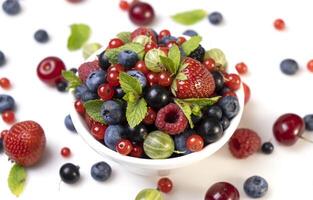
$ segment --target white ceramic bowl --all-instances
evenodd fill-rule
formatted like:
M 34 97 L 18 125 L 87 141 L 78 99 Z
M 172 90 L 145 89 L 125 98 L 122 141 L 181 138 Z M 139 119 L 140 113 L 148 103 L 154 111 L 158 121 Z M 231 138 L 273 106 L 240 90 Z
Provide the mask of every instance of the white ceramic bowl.
M 241 119 L 244 107 L 244 96 L 243 87 L 241 86 L 239 90 L 236 91 L 240 106 L 240 110 L 237 116 L 233 118 L 229 127 L 224 133 L 224 135 L 216 142 L 206 146 L 204 149 L 199 152 L 193 153 L 179 157 L 167 159 L 160 160 L 144 159 L 136 158 L 128 156 L 124 156 L 108 148 L 99 142 L 90 134 L 89 129 L 86 124 L 84 120 L 76 111 L 72 105 L 71 117 L 78 133 L 89 146 L 98 153 L 104 157 L 108 158 L 118 163 L 128 170 L 134 173 L 142 175 L 164 175 L 168 174 L 171 170 L 183 167 L 204 159 L 215 153 L 218 150 L 227 142 L 237 128 Z M 91 56 L 89 60 L 93 60 L 98 54 L 105 49 L 102 49 L 92 56 Z

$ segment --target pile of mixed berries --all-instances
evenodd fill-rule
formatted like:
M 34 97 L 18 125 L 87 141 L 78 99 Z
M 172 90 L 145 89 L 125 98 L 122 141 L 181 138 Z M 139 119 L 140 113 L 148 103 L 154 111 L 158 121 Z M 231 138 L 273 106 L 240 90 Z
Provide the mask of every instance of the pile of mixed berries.
M 83 116 L 93 136 L 107 147 L 124 155 L 143 158 L 162 159 L 188 154 L 192 152 L 200 151 L 203 147 L 219 140 L 230 124 L 230 120 L 239 113 L 239 103 L 234 91 L 240 88 L 241 81 L 239 75 L 226 73 L 225 68 L 227 64 L 225 57 L 222 51 L 218 49 L 211 49 L 207 51 L 201 46 L 201 36 L 194 36 L 187 39 L 183 37 L 175 37 L 167 30 L 163 30 L 158 34 L 150 28 L 141 27 L 132 32 L 122 32 L 109 42 L 107 47 L 95 60 L 84 63 L 78 68 L 78 78 L 74 71 L 63 71 L 63 77 L 68 81 L 69 87 L 73 89 L 76 98 L 75 105 L 77 112 Z

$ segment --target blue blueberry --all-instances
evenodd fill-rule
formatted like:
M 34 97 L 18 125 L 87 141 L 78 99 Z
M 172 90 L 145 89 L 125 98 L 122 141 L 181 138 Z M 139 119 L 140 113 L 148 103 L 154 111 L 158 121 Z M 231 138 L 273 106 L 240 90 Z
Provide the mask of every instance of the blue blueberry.
M 192 153 L 191 151 L 187 149 L 186 142 L 188 138 L 192 133 L 192 131 L 190 130 L 188 130 L 178 135 L 176 135 L 174 136 L 175 150 L 176 150 L 183 153 L 184 154 L 188 154 Z
M 137 79 L 140 83 L 143 89 L 147 84 L 147 80 L 144 74 L 141 72 L 137 70 L 131 70 L 127 72 L 127 74 Z
M 21 10 L 21 8 L 20 4 L 18 0 L 7 0 L 3 2 L 2 7 L 5 13 L 7 13 L 9 15 L 14 15 L 18 14 Z
M 102 70 L 106 71 L 110 66 L 111 64 L 109 61 L 109 60 L 105 54 L 105 51 L 104 51 L 98 55 L 99 64 Z
M 305 125 L 305 129 L 309 131 L 313 131 L 313 114 L 309 114 L 311 115 L 306 115 L 304 118 Z
M 126 126 L 124 130 L 125 130 L 125 137 L 129 139 L 131 141 L 135 143 L 142 143 L 148 134 L 148 130 L 145 125 L 141 124 L 140 124 L 132 128 L 130 126 Z
M 104 143 L 107 147 L 114 151 L 116 151 L 116 146 L 121 139 L 123 138 L 124 134 L 124 128 L 120 125 L 109 125 L 106 130 L 105 132 Z
M 239 102 L 237 98 L 238 97 L 230 96 L 226 96 L 221 98 L 218 104 L 221 108 L 223 112 L 224 115 L 229 119 L 231 119 L 236 116 L 239 112 L 240 107 Z
M 6 61 L 5 55 L 1 50 L 0 52 L 0 67 L 4 65 Z
M 219 120 L 222 118 L 222 113 L 223 115 L 222 109 L 218 106 L 216 105 L 212 105 L 214 106 L 211 106 L 206 110 L 205 115 L 207 117 L 213 117 Z
M 112 170 L 109 164 L 105 162 L 102 161 L 102 162 L 95 163 L 91 168 L 91 175 L 95 180 L 103 182 L 109 179 L 111 175 L 112 171 Z
M 105 123 L 109 125 L 113 125 L 118 124 L 123 120 L 124 112 L 123 114 L 123 109 L 121 105 L 115 101 L 111 100 L 104 102 L 102 106 L 101 107 L 101 111 L 100 111 Z
M 49 40 L 49 36 L 47 32 L 45 30 L 41 29 L 40 29 L 36 31 L 34 35 L 35 40 L 40 43 L 45 43 Z
M 177 39 L 177 38 L 173 36 L 166 36 L 162 38 L 159 42 L 159 44 L 165 45 L 172 41 L 175 41 L 176 43 Z
M 208 17 L 209 20 L 211 24 L 216 25 L 220 24 L 223 20 L 223 17 L 221 13 L 219 12 L 212 12 Z
M 106 72 L 102 70 L 99 70 L 95 71 L 90 74 L 89 75 L 87 79 L 86 80 L 86 85 L 89 90 L 93 92 L 96 92 L 98 88 L 98 86 L 104 83 L 106 78 Z
M 224 131 L 230 126 L 230 120 L 226 117 L 224 116 L 223 115 L 220 121 L 220 122 L 222 126 Z
M 69 114 L 65 117 L 64 122 L 64 123 L 67 129 L 73 132 L 77 132 L 73 123 L 70 115 Z
M 198 34 L 196 31 L 189 29 L 185 31 L 184 30 L 183 35 L 190 36 L 191 37 L 199 35 Z
M 58 82 L 57 81 L 56 87 L 57 85 L 57 90 L 61 92 L 65 92 L 68 85 L 68 82 L 63 80 Z
M 130 50 L 123 50 L 125 51 L 121 51 L 118 55 L 118 62 L 126 68 L 130 68 L 134 66 L 135 66 L 135 65 L 139 59 L 137 53 Z
M 84 102 L 91 100 L 94 100 L 99 98 L 98 94 L 94 92 L 88 91 L 87 91 L 83 93 L 81 97 L 81 100 Z
M 287 59 L 283 60 L 280 64 L 280 68 L 283 73 L 287 75 L 293 75 L 299 70 L 299 66 L 297 62 L 295 60 L 291 59 Z
M 75 98 L 77 99 L 81 99 L 83 94 L 88 91 L 88 89 L 86 85 L 83 84 L 75 88 L 74 93 Z
M 267 142 L 263 143 L 263 144 L 261 148 L 262 152 L 265 154 L 271 154 L 274 150 L 274 145 L 270 142 Z
M 1 113 L 7 110 L 13 110 L 15 106 L 15 102 L 13 98 L 14 97 L 10 97 L 12 96 L 2 94 L 1 96 L 0 94 L 0 113 Z
M 245 181 L 244 186 L 244 190 L 247 195 L 252 198 L 260 198 L 264 196 L 267 193 L 268 189 L 268 185 L 267 181 L 263 178 L 259 176 L 252 176 Z

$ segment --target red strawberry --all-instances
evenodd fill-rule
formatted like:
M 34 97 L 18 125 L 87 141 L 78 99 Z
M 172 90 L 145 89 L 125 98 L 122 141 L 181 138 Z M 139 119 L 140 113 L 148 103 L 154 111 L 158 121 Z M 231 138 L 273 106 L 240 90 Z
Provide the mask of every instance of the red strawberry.
M 203 98 L 210 97 L 214 93 L 215 87 L 215 82 L 213 77 L 209 70 L 203 66 L 200 62 L 194 59 L 188 57 L 183 61 L 183 66 L 176 78 L 173 82 L 172 87 L 172 91 L 174 95 L 178 98 L 182 99 L 187 98 Z
M 10 130 L 8 134 L 5 134 L 3 142 L 4 144 L 4 148 L 5 152 L 11 160 L 15 161 L 16 163 L 26 167 L 31 166 L 35 164 L 39 161 L 43 154 L 45 148 L 46 140 L 45 136 L 44 131 L 41 126 L 37 123 L 33 121 L 23 121 L 25 122 L 20 122 L 13 125 Z
M 140 27 L 138 28 L 134 31 L 131 34 L 131 40 L 132 40 L 138 36 L 142 35 L 149 36 L 147 37 L 151 36 L 151 40 L 156 43 L 156 37 L 152 29 L 144 27 Z
M 95 71 L 100 69 L 99 66 L 99 61 L 97 60 L 93 60 L 95 61 L 88 62 L 81 64 L 79 68 L 78 69 L 79 78 L 84 82 L 85 82 L 90 73 L 94 72 Z

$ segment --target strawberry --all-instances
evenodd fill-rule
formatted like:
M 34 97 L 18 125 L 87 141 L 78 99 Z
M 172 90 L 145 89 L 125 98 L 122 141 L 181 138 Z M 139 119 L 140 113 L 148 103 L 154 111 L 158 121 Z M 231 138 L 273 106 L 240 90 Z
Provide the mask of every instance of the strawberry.
M 87 62 L 86 62 L 80 65 L 80 67 L 78 69 L 79 78 L 84 82 L 85 82 L 90 73 L 94 72 L 95 71 L 100 69 L 99 66 L 99 61 L 97 60 L 93 60 L 95 61 Z
M 35 164 L 39 161 L 43 154 L 45 148 L 46 140 L 45 136 L 44 131 L 41 126 L 37 123 L 33 121 L 24 121 L 14 124 L 10 129 L 8 134 L 5 134 L 3 142 L 4 144 L 4 150 L 10 159 L 21 165 L 26 167 L 31 166 Z
M 189 98 L 203 98 L 210 97 L 214 93 L 215 87 L 215 82 L 213 77 L 209 70 L 203 66 L 200 62 L 194 59 L 187 57 L 183 62 L 182 66 L 172 85 L 172 91 L 174 95 L 178 98 L 182 99 Z
M 151 39 L 154 43 L 158 42 L 156 40 L 156 36 L 153 31 L 152 29 L 144 27 L 140 27 L 138 28 L 131 33 L 131 40 L 132 40 L 138 36 L 143 35 L 150 37 L 151 35 Z

